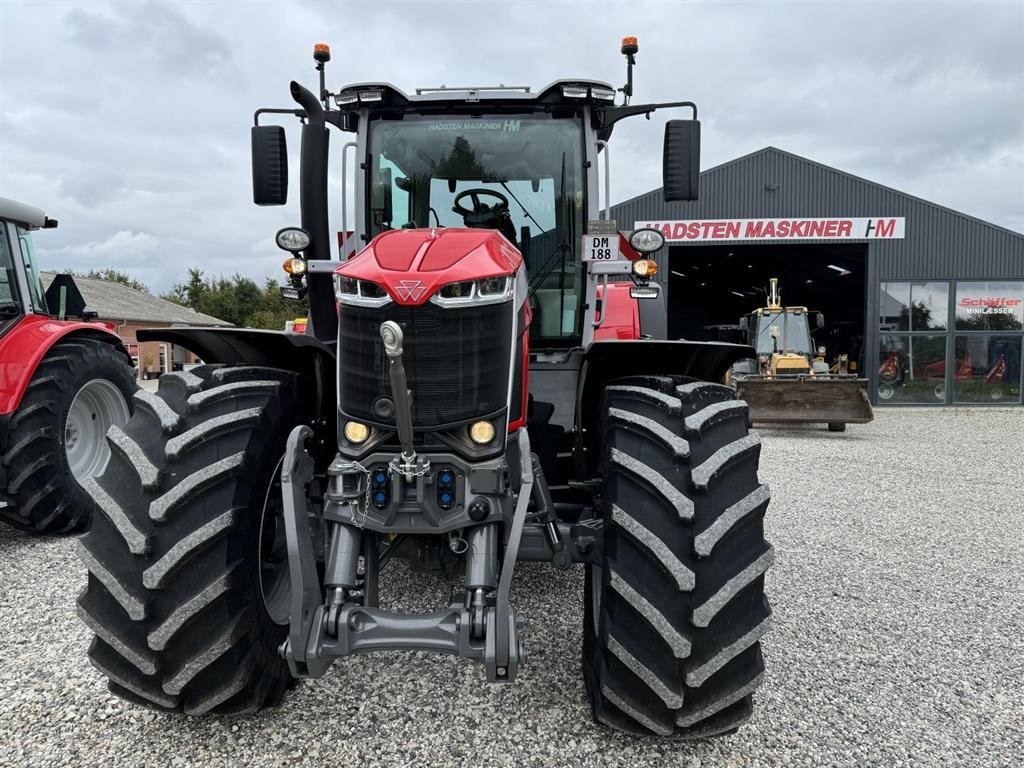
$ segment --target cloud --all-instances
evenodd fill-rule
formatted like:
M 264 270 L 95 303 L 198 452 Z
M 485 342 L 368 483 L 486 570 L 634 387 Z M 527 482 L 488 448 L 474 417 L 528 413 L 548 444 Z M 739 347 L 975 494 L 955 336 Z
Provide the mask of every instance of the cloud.
M 297 184 L 288 207 L 260 209 L 252 205 L 248 137 L 256 107 L 293 107 L 287 88 L 291 79 L 316 88 L 310 48 L 318 40 L 334 44 L 327 82 L 333 90 L 348 82 L 392 82 L 409 92 L 423 85 L 545 84 L 559 78 L 586 77 L 621 85 L 626 70 L 617 45 L 623 33 L 640 37 L 634 102 L 692 99 L 700 105 L 705 169 L 770 144 L 1024 232 L 1024 5 L 1007 3 L 940 4 L 854 3 L 507 3 L 488 5 L 485 15 L 467 3 L 22 3 L 4 0 L 0 38 L 0 193 L 42 207 L 62 221 L 59 229 L 39 234 L 44 266 L 129 267 L 158 292 L 185 278 L 191 265 L 213 274 L 280 275 L 280 260 L 272 235 L 299 220 Z M 612 199 L 624 199 L 660 186 L 663 122 L 681 113 L 664 112 L 620 122 L 611 141 Z M 340 147 L 349 137 L 332 133 L 331 228 L 340 229 Z M 297 169 L 298 130 L 286 119 L 294 164 Z
M 142 265 L 160 246 L 159 239 L 150 234 L 142 232 L 137 233 L 125 230 L 116 232 L 105 240 L 89 242 L 79 245 L 68 245 L 55 249 L 39 248 L 39 253 L 53 263 L 66 263 L 70 268 L 86 270 L 97 264 L 109 265 L 119 268 L 125 265 Z

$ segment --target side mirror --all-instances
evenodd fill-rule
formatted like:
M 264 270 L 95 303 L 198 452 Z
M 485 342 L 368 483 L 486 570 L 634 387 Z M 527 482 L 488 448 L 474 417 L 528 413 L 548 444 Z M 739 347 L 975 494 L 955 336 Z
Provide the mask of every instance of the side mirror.
M 253 200 L 256 205 L 284 205 L 287 201 L 288 177 L 288 163 L 285 131 L 282 126 L 269 125 L 265 126 L 254 126 L 251 130 L 253 185 Z
M 378 225 L 384 224 L 391 225 L 393 218 L 392 173 L 390 168 L 382 168 L 380 172 L 380 181 L 373 184 L 371 188 L 371 196 L 370 207 L 373 220 Z
M 666 123 L 663 153 L 663 189 L 665 202 L 698 200 L 700 166 L 700 122 L 696 120 L 671 120 Z
M 823 313 L 816 313 L 816 325 L 819 330 L 825 326 L 825 321 Z

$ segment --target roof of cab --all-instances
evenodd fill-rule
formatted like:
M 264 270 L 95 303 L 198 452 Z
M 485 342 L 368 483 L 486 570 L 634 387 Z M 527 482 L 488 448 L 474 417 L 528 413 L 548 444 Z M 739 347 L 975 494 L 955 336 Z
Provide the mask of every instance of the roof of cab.
M 5 197 L 0 197 L 0 219 L 14 222 L 25 226 L 31 229 L 36 229 L 46 226 L 48 219 L 42 210 Z
M 374 105 L 416 104 L 426 106 L 449 104 L 475 104 L 481 102 L 517 102 L 541 104 L 557 103 L 574 104 L 589 101 L 591 97 L 575 98 L 563 96 L 561 87 L 575 85 L 601 88 L 615 93 L 615 88 L 608 83 L 587 79 L 559 79 L 536 91 L 527 86 L 472 86 L 417 88 L 415 94 L 410 95 L 390 83 L 382 82 L 372 83 L 368 82 L 348 84 L 339 90 L 338 94 L 363 91 L 380 90 L 383 97 L 380 102 L 360 103 L 356 101 L 337 105 L 342 109 L 354 109 Z M 602 104 L 610 105 L 610 101 L 600 100 Z

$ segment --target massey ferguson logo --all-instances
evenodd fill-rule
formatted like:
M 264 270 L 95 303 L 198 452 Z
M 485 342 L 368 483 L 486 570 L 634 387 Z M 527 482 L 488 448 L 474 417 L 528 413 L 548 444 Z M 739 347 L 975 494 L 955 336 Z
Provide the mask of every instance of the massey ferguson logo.
M 413 280 L 402 280 L 397 283 L 395 290 L 399 297 L 407 301 L 418 301 L 426 290 L 421 281 Z

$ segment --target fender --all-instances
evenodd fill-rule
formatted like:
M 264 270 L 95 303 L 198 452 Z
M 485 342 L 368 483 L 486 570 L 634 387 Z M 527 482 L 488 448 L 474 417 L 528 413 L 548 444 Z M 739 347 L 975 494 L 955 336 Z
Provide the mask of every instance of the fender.
M 88 337 L 108 342 L 119 350 L 130 360 L 120 337 L 106 326 L 96 323 L 80 321 L 59 321 L 44 315 L 27 315 L 0 339 L 0 414 L 9 414 L 17 409 L 33 375 L 41 360 L 57 341 L 72 336 Z
M 610 380 L 627 376 L 660 375 L 676 375 L 714 382 L 720 382 L 733 363 L 740 359 L 756 357 L 756 351 L 751 346 L 716 342 L 645 340 L 604 340 L 593 342 L 585 351 L 577 392 L 576 433 L 582 450 L 576 454 L 582 457 L 585 473 L 580 477 L 592 477 L 597 470 L 601 400 L 604 387 Z
M 334 418 L 337 369 L 333 347 L 311 335 L 256 329 L 193 327 L 192 326 L 138 330 L 135 337 L 141 341 L 165 341 L 186 348 L 207 363 L 230 365 L 247 365 L 272 367 L 293 371 L 299 375 L 303 398 L 314 408 L 316 420 L 323 419 L 325 424 Z
M 649 283 L 657 292 L 656 298 L 633 299 L 630 295 L 630 290 L 633 286 L 632 282 L 608 283 L 608 295 L 604 296 L 603 285 L 597 287 L 597 296 L 602 303 L 605 319 L 594 333 L 595 341 L 618 339 L 665 339 L 667 335 L 667 314 L 664 288 L 656 283 Z

